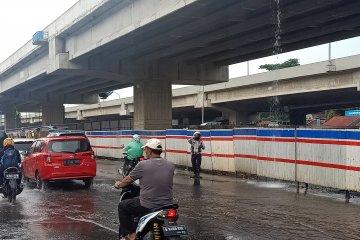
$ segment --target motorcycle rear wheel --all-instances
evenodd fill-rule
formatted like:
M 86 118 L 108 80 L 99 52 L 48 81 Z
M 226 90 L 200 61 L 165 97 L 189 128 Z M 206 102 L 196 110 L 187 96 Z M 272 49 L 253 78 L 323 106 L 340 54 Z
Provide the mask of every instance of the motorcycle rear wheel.
M 11 189 L 9 186 L 7 193 L 8 202 L 11 203 L 13 203 L 14 204 L 16 200 L 16 189 Z
M 9 190 L 7 193 L 7 198 L 9 203 L 11 203 L 12 199 L 11 193 Z
M 16 189 L 11 189 L 11 195 L 10 193 L 11 197 L 11 203 L 14 204 L 15 204 L 16 199 L 16 195 L 17 189 L 15 188 Z

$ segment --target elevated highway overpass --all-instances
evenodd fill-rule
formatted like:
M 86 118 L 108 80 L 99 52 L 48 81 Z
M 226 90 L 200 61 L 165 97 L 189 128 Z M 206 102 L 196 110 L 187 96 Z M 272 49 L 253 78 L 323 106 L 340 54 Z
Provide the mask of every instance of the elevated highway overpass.
M 42 110 L 44 124 L 61 123 L 64 118 L 63 103 L 96 103 L 98 92 L 134 86 L 134 123 L 136 129 L 156 129 L 170 127 L 172 118 L 171 84 L 206 85 L 228 81 L 228 65 L 272 54 L 274 42 L 274 29 L 277 24 L 275 1 L 263 0 L 188 0 L 184 1 L 140 0 L 81 0 L 42 31 L 44 38 L 35 45 L 30 41 L 0 65 L 0 98 L 6 100 L 0 108 L 5 114 L 7 127 L 12 127 L 16 110 L 25 111 Z M 279 5 L 281 25 L 281 48 L 284 52 L 356 36 L 360 36 L 360 0 L 282 0 Z M 152 111 L 150 106 L 157 106 L 158 111 Z
M 360 55 L 333 60 L 315 63 L 242 77 L 231 79 L 227 82 L 204 86 L 204 97 L 201 88 L 193 86 L 178 89 L 174 89 L 172 97 L 173 117 L 178 118 L 182 116 L 189 118 L 196 116 L 200 120 L 200 108 L 203 103 L 202 99 L 204 98 L 204 106 L 208 109 L 222 112 L 234 124 L 247 123 L 249 115 L 259 112 L 266 112 L 270 109 L 269 105 L 273 96 L 278 96 L 282 111 L 289 112 L 291 123 L 300 125 L 305 123 L 305 117 L 306 113 L 317 111 L 330 108 L 360 106 Z M 132 97 L 102 102 L 103 103 L 66 108 L 66 117 L 80 120 L 99 116 L 112 115 L 131 116 L 134 112 L 133 98 Z M 273 84 L 278 79 L 278 85 Z

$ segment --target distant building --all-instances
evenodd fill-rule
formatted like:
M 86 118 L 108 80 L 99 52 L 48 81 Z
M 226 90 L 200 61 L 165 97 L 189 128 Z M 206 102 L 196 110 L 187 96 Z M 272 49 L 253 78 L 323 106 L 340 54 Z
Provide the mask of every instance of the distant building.
M 306 126 L 311 127 L 319 127 L 323 125 L 325 123 L 326 119 L 325 114 L 321 113 L 315 113 L 313 114 L 307 114 L 306 117 Z
M 323 124 L 324 127 L 329 127 L 346 128 L 359 128 L 360 126 L 360 116 L 335 116 L 328 121 Z

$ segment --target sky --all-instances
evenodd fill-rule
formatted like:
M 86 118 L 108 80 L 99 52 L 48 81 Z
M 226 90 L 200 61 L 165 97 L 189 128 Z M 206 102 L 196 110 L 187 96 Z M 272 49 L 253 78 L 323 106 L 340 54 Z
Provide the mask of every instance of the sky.
M 1 32 L 0 43 L 0 63 L 5 60 L 17 50 L 30 40 L 35 32 L 42 30 L 60 16 L 68 9 L 78 1 L 76 0 L 1 0 L 0 11 L 0 28 Z
M 1 0 L 0 11 L 0 28 L 1 32 L 0 43 L 0 63 L 7 59 L 13 53 L 30 40 L 35 32 L 43 29 L 50 24 L 63 13 L 79 0 Z M 328 44 L 295 51 L 278 55 L 279 56 L 271 56 L 255 60 L 249 62 L 249 73 L 254 74 L 266 71 L 264 70 L 258 70 L 259 66 L 266 63 L 280 63 L 285 61 L 290 58 L 298 58 L 302 65 L 320 61 L 324 61 L 328 59 Z M 360 37 L 331 43 L 332 54 L 332 58 L 337 58 L 360 54 Z M 245 62 L 229 66 L 229 77 L 232 78 L 247 75 L 247 63 Z M 108 100 L 132 96 L 132 87 L 120 90 L 116 90 L 117 94 L 111 95 Z M 181 86 L 175 86 L 173 88 L 183 87 Z

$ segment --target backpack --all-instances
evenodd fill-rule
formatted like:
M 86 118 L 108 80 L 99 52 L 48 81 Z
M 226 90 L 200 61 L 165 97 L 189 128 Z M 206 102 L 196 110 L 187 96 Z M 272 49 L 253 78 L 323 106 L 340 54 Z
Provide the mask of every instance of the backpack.
M 5 150 L 3 155 L 1 159 L 2 164 L 4 168 L 5 169 L 9 167 L 18 167 L 18 162 L 16 158 L 16 156 L 15 149 L 12 149 L 10 148 Z

